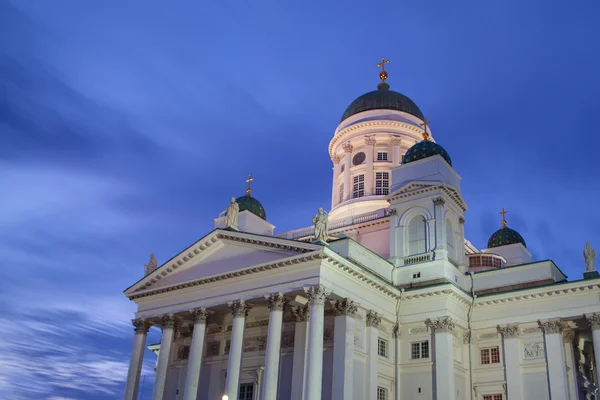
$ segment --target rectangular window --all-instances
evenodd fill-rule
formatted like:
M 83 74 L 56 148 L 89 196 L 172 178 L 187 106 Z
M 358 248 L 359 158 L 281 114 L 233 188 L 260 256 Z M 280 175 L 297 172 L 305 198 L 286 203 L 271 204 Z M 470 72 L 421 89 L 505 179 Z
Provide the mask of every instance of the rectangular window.
M 353 198 L 363 197 L 364 195 L 364 174 L 362 174 L 353 177 Z
M 376 180 L 375 184 L 376 190 L 376 195 L 388 195 L 389 193 L 389 172 L 377 172 L 376 175 Z
M 422 341 L 424 342 L 419 342 L 411 343 L 411 358 L 414 359 L 429 358 L 429 341 Z
M 238 400 L 253 400 L 254 388 L 254 384 L 252 383 L 244 383 L 240 385 L 239 391 Z
M 382 338 L 378 338 L 378 355 L 384 357 L 388 358 L 388 341 Z
M 340 203 L 344 201 L 344 185 L 343 182 L 340 186 L 339 193 L 339 203 Z
M 483 400 L 502 400 L 502 394 L 494 394 L 490 395 L 485 395 L 483 396 Z
M 412 276 L 413 279 L 417 279 L 421 277 L 421 276 L 420 272 L 416 272 L 418 273 L 413 273 Z
M 499 347 L 498 346 L 494 347 L 481 349 L 481 364 L 491 364 L 500 363 Z
M 386 152 L 378 152 L 377 155 L 377 161 L 388 161 L 388 153 Z
M 381 387 L 377 387 L 377 400 L 386 400 L 388 399 L 387 394 L 387 389 Z

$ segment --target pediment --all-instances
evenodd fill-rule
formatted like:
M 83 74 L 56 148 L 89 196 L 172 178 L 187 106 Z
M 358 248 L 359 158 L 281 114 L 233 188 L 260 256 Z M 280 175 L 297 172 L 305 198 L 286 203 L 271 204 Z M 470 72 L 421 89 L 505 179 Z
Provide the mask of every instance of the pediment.
M 388 196 L 388 200 L 391 202 L 423 194 L 427 194 L 428 192 L 441 191 L 445 193 L 454 203 L 464 211 L 467 211 L 467 206 L 459 191 L 452 186 L 440 181 L 439 182 L 425 181 L 412 181 L 394 189 Z
M 168 286 L 209 276 L 221 274 L 229 271 L 286 258 L 319 249 L 323 246 L 278 238 L 226 230 L 217 229 L 195 243 L 165 263 L 132 286 L 125 290 L 125 295 L 129 296 L 137 292 Z

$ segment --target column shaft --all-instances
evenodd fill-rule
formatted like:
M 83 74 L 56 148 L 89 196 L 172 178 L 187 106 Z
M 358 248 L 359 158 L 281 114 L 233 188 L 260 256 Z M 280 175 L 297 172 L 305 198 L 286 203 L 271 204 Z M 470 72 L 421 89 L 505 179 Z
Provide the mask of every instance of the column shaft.
M 563 339 L 565 351 L 565 357 L 567 369 L 567 374 L 569 394 L 569 399 L 574 400 L 578 400 L 577 366 L 576 364 L 573 345 L 574 333 L 573 329 L 568 329 L 563 332 Z
M 436 386 L 436 400 L 455 400 L 456 396 L 454 374 L 454 356 L 453 352 L 454 344 L 454 336 L 451 334 L 455 327 L 450 317 L 445 317 L 430 321 L 430 325 L 435 331 L 435 364 Z
M 444 207 L 445 201 L 441 197 L 433 199 L 435 215 L 435 231 L 434 235 L 435 239 L 435 247 L 433 247 L 436 252 L 436 259 L 439 259 L 441 255 L 441 257 L 447 257 L 446 234 L 446 228 L 445 226 L 446 222 L 444 218 Z
M 365 399 L 370 400 L 377 400 L 378 373 L 379 362 L 378 345 L 379 332 L 378 327 L 381 321 L 381 317 L 377 313 L 370 309 L 367 314 L 366 318 L 367 354 L 367 378 L 366 389 L 367 391 Z
M 335 302 L 335 308 L 338 314 L 335 318 L 334 335 L 333 367 L 332 386 L 332 392 L 337 400 L 352 400 L 354 395 L 353 385 L 354 379 L 353 373 L 354 369 L 354 318 L 357 308 L 353 301 L 346 299 Z
M 539 323 L 544 332 L 548 379 L 551 399 L 556 400 L 568 399 L 569 394 L 568 391 L 567 377 L 565 365 L 565 356 L 562 335 L 563 324 L 560 320 L 556 319 Z
M 281 293 L 268 296 L 270 311 L 268 330 L 264 377 L 263 396 L 263 400 L 276 400 L 277 396 L 281 340 L 282 330 L 283 313 L 284 297 Z
M 184 395 L 184 400 L 196 400 L 197 398 L 199 381 L 200 377 L 206 329 L 206 320 L 208 313 L 205 308 L 196 309 L 190 310 L 194 323 L 192 341 L 190 349 L 187 374 Z
M 393 166 L 396 166 L 401 164 L 400 148 L 401 140 L 398 138 L 393 138 L 390 143 L 392 147 L 392 162 Z
M 152 399 L 155 400 L 163 400 L 164 396 L 167 374 L 171 353 L 174 336 L 176 320 L 175 316 L 172 314 L 168 314 L 161 317 L 162 332 L 159 355 L 157 364 L 155 380 Z
M 342 145 L 345 152 L 344 157 L 344 200 L 349 200 L 352 196 L 353 191 L 350 171 L 351 167 L 351 159 L 353 147 L 349 142 Z
M 520 364 L 519 329 L 518 325 L 514 324 L 503 327 L 498 327 L 498 331 L 502 334 L 503 339 L 504 361 L 504 367 L 507 386 L 507 396 L 512 400 L 522 400 L 523 398 Z
M 148 330 L 150 326 L 148 322 L 144 319 L 134 319 L 132 322 L 135 327 L 135 334 L 129 369 L 126 384 L 124 399 L 127 400 L 137 400 L 138 394 L 139 384 L 142 367 L 144 353 L 147 335 Z
M 228 362 L 227 375 L 225 387 L 225 393 L 230 399 L 234 400 L 238 398 L 239 386 L 239 381 L 243 350 L 243 344 L 245 324 L 245 320 L 248 308 L 243 300 L 238 300 L 229 304 L 232 310 L 233 316 L 232 329 Z
M 597 381 L 600 385 L 600 313 L 594 313 L 586 316 L 592 330 L 592 337 L 594 353 L 597 378 Z
M 400 400 L 401 386 L 400 372 L 401 348 L 401 340 L 400 327 L 401 326 L 397 325 L 393 335 L 394 339 L 395 355 L 395 400 Z
M 308 337 L 307 362 L 306 371 L 306 381 L 305 400 L 321 400 L 322 386 L 323 356 L 324 309 L 324 301 L 329 292 L 322 284 L 305 289 L 310 299 L 310 311 Z
M 294 313 L 296 319 L 294 339 L 294 347 L 292 373 L 291 396 L 291 400 L 304 400 L 304 395 L 305 379 L 306 371 L 305 367 L 306 363 L 306 355 L 307 333 L 308 324 L 307 320 L 308 316 L 308 304 L 306 306 L 295 308 Z
M 374 152 L 375 138 L 365 138 L 366 150 L 365 178 L 365 196 L 369 196 L 375 194 L 374 187 L 374 173 L 373 164 Z
M 338 183 L 338 177 L 340 173 L 341 166 L 340 161 L 340 157 L 334 156 L 333 160 L 334 164 L 333 172 L 332 191 L 332 201 L 331 208 L 335 207 L 340 201 L 339 194 L 340 193 Z

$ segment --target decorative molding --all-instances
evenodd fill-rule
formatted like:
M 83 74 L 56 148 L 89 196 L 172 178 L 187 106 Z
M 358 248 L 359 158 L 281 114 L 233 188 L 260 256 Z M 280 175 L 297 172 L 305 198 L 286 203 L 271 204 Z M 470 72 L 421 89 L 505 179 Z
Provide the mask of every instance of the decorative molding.
M 310 303 L 318 305 L 324 305 L 325 300 L 331 291 L 324 286 L 320 284 L 304 288 L 305 293 L 308 295 Z
M 365 145 L 368 146 L 374 146 L 376 145 L 376 141 L 375 138 L 371 137 L 365 137 Z
M 282 293 L 275 293 L 265 296 L 266 300 L 267 300 L 270 311 L 283 311 L 284 306 L 286 302 L 286 300 Z
M 485 333 L 478 335 L 478 338 L 481 339 L 497 339 L 498 335 L 498 334 L 497 330 L 496 332 L 491 332 Z
M 410 183 L 403 187 L 400 191 L 396 190 L 390 194 L 390 198 L 387 199 L 391 202 L 397 200 L 401 201 L 418 195 L 425 194 L 439 190 L 443 191 L 463 212 L 467 209 L 466 205 L 459 192 L 453 188 L 445 184 Z
M 531 327 L 523 329 L 522 332 L 524 334 L 538 333 L 542 330 L 541 329 L 538 325 L 537 327 Z
M 134 327 L 135 333 L 138 334 L 140 333 L 147 334 L 151 325 L 149 321 L 144 318 L 138 318 L 131 320 L 131 321 Z
M 220 341 L 208 341 L 206 345 L 206 356 L 208 357 L 215 356 L 219 356 L 220 350 Z
M 353 149 L 353 147 L 349 141 L 342 145 L 344 152 L 348 153 L 352 153 Z
M 459 224 L 463 224 L 463 226 L 465 222 L 465 218 L 461 216 L 460 218 L 459 216 Z
M 251 328 L 261 327 L 264 326 L 268 326 L 269 322 L 268 318 L 263 320 L 261 320 L 249 322 L 245 324 L 246 329 Z
M 378 328 L 381 322 L 381 317 L 378 313 L 373 310 L 369 310 L 366 315 L 366 326 L 369 327 L 373 327 Z
M 207 318 L 211 313 L 206 308 L 202 307 L 200 308 L 190 309 L 189 311 L 192 317 L 192 320 L 195 324 L 195 322 L 206 323 Z
M 334 327 L 332 326 L 330 327 L 325 327 L 323 333 L 323 341 L 325 342 L 329 342 L 333 340 L 334 336 Z
M 400 338 L 401 336 L 401 332 L 399 323 L 395 323 L 393 327 L 392 333 L 392 337 L 395 338 Z
M 346 297 L 345 299 L 336 301 L 334 307 L 338 316 L 347 316 L 354 317 L 358 309 L 354 302 Z
M 523 357 L 526 359 L 545 358 L 544 346 L 543 342 L 531 342 L 533 343 L 528 343 L 523 346 Z
M 409 335 L 414 335 L 418 334 L 427 333 L 428 331 L 428 327 L 420 327 L 416 328 L 409 328 Z
M 465 331 L 463 334 L 463 343 L 465 344 L 469 344 L 471 341 L 471 331 Z
M 395 208 L 388 208 L 386 211 L 386 212 L 388 216 L 392 216 L 397 215 L 397 209 Z
M 281 340 L 281 348 L 287 348 L 294 347 L 295 335 L 295 331 L 290 331 L 292 332 L 283 332 Z
M 586 314 L 585 317 L 587 320 L 593 331 L 598 330 L 600 330 L 600 313 L 594 313 L 590 314 Z
M 403 141 L 399 138 L 393 138 L 390 140 L 390 144 L 393 148 L 393 146 L 400 146 L 402 142 Z
M 335 154 L 332 158 L 333 163 L 335 164 L 339 164 L 341 162 L 342 158 L 342 157 L 336 155 Z
M 360 349 L 364 349 L 363 336 L 363 331 L 359 329 L 356 329 L 354 333 L 354 346 L 360 348 Z
M 503 327 L 502 327 L 498 325 L 497 328 L 498 333 L 500 333 L 504 339 L 510 339 L 519 337 L 520 333 L 518 324 L 509 324 Z
M 562 332 L 565 327 L 565 323 L 560 320 L 561 319 L 555 318 L 557 319 L 551 319 L 543 321 L 538 321 L 539 326 L 543 330 L 545 335 L 552 334 L 558 334 L 562 333 Z
M 562 333 L 563 341 L 563 343 L 567 343 L 571 344 L 573 342 L 575 335 L 575 331 L 571 328 L 565 328 Z
M 476 307 L 486 306 L 510 303 L 517 301 L 537 299 L 541 298 L 587 291 L 593 290 L 598 291 L 600 288 L 600 284 L 589 284 L 585 282 L 570 282 L 573 284 L 578 284 L 581 286 L 563 287 L 568 285 L 560 285 L 560 288 L 554 288 L 550 286 L 549 290 L 539 291 L 533 292 L 536 288 L 532 288 L 518 292 L 502 293 L 495 295 L 486 296 L 487 299 L 483 299 L 479 298 L 475 304 Z
M 236 300 L 231 302 L 227 302 L 232 311 L 232 314 L 234 318 L 239 317 L 247 317 L 248 314 L 251 307 L 244 300 L 240 299 L 241 300 Z
M 304 322 L 308 321 L 309 313 L 309 308 L 310 310 L 308 303 L 305 305 L 293 308 L 292 311 L 296 322 Z
M 170 328 L 173 329 L 176 327 L 178 321 L 174 313 L 169 313 L 160 316 L 160 325 L 162 329 Z
M 426 320 L 426 324 L 434 329 L 435 333 L 447 332 L 451 332 L 455 329 L 455 325 L 451 317 L 441 317 L 433 320 L 429 319 Z
M 441 197 L 436 198 L 432 199 L 434 206 L 443 206 L 445 204 L 445 200 Z

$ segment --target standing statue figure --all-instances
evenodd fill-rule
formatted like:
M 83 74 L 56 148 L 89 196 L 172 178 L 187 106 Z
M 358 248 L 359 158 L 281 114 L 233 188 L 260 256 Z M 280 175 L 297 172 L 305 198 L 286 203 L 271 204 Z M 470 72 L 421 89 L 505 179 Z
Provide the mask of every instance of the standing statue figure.
M 225 222 L 226 226 L 237 230 L 238 228 L 239 205 L 236 201 L 236 199 L 232 197 L 229 205 L 226 210 L 226 215 Z
M 324 212 L 323 208 L 319 208 L 317 213 L 314 217 L 312 221 L 315 227 L 314 232 L 315 240 L 318 241 L 326 242 L 328 237 L 327 230 L 328 232 L 328 215 Z
M 586 265 L 586 272 L 596 271 L 595 270 L 594 265 L 595 264 L 596 256 L 595 250 L 590 247 L 590 242 L 588 241 L 585 246 L 583 252 L 584 258 Z
M 149 274 L 158 268 L 157 260 L 154 255 L 153 252 L 150 256 L 150 260 L 148 264 L 144 264 L 145 268 L 145 275 L 147 275 Z

